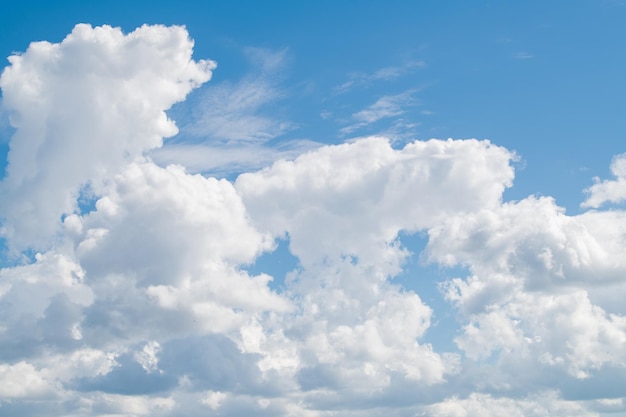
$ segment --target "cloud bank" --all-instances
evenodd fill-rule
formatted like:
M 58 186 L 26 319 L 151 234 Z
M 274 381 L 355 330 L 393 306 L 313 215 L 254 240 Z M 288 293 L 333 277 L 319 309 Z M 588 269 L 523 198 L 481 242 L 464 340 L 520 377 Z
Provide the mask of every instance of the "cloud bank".
M 548 196 L 503 202 L 503 191 L 513 185 L 515 153 L 489 142 L 471 139 L 415 141 L 396 149 L 382 136 L 316 149 L 228 181 L 189 173 L 185 166 L 158 164 L 148 155 L 178 130 L 165 111 L 211 77 L 214 62 L 192 59 L 192 42 L 183 27 L 144 26 L 127 35 L 114 28 L 79 25 L 60 43 L 34 42 L 24 54 L 12 56 L 0 79 L 4 104 L 14 128 L 5 176 L 0 185 L 2 232 L 11 259 L 22 259 L 0 270 L 0 412 L 7 415 L 128 416 L 220 415 L 317 416 L 593 416 L 626 408 L 620 385 L 626 375 L 626 284 L 626 214 L 622 209 L 593 210 L 571 217 Z M 453 349 L 444 352 L 425 341 L 437 312 L 414 290 L 395 282 L 412 256 L 454 272 L 439 287 L 459 323 Z M 287 239 L 298 266 L 288 273 L 280 290 L 270 284 L 281 277 L 248 272 L 259 256 L 273 252 L 279 239 Z M 588 208 L 623 201 L 623 155 L 611 164 L 617 180 L 599 181 L 589 189 Z M 423 254 L 414 254 L 401 241 L 406 234 L 422 234 L 429 239 Z M 387 103 L 375 108 L 390 111 Z

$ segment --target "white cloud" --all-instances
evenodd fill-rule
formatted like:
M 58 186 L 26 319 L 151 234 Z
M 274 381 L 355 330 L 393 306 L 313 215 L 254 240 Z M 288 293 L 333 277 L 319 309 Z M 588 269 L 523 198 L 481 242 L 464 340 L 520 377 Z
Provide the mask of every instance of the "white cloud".
M 596 413 L 586 411 L 584 405 L 573 402 L 559 400 L 557 394 L 553 392 L 549 392 L 544 395 L 519 400 L 507 398 L 496 398 L 483 394 L 472 394 L 466 399 L 452 398 L 427 408 L 426 415 L 434 417 L 497 417 L 501 416 L 522 417 L 537 417 L 560 416 L 597 417 Z
M 0 364 L 0 399 L 14 399 L 22 397 L 37 397 L 52 391 L 51 385 L 40 372 L 35 369 L 33 365 L 23 361 L 12 365 Z
M 214 410 L 218 410 L 222 402 L 226 399 L 227 395 L 221 392 L 217 391 L 216 392 L 212 391 L 208 391 L 205 398 L 201 402 L 211 409 Z
M 151 341 L 146 343 L 141 352 L 137 352 L 135 355 L 135 359 L 139 362 L 146 372 L 150 373 L 158 370 L 158 353 L 160 352 L 161 348 L 160 344 L 156 341 Z
M 168 415 L 174 408 L 176 404 L 172 398 L 168 397 L 153 397 L 131 396 L 99 393 L 88 398 L 89 407 L 85 407 L 90 412 L 96 415 L 127 416 L 142 416 L 146 415 L 153 416 L 157 416 Z
M 594 179 L 596 183 L 586 190 L 588 197 L 586 201 L 580 205 L 583 207 L 597 208 L 606 203 L 620 203 L 626 200 L 626 154 L 621 154 L 614 157 L 611 163 L 611 172 L 617 178 L 614 180 L 606 180 L 600 181 L 599 177 Z
M 390 284 L 387 280 L 399 273 L 408 253 L 396 240 L 401 230 L 414 231 L 430 227 L 452 213 L 470 211 L 499 204 L 501 193 L 510 183 L 513 173 L 509 163 L 513 154 L 488 142 L 470 141 L 442 141 L 414 142 L 399 150 L 393 149 L 385 138 L 369 138 L 338 146 L 330 146 L 302 155 L 294 161 L 281 161 L 257 173 L 240 175 L 236 184 L 254 224 L 276 236 L 289 235 L 291 252 L 298 257 L 303 269 L 290 277 L 288 293 L 298 301 L 299 314 L 281 322 L 280 327 L 297 336 L 295 341 L 302 351 L 300 358 L 312 358 L 302 364 L 296 378 L 308 389 L 327 387 L 350 387 L 364 394 L 373 387 L 388 389 L 393 374 L 428 384 L 442 382 L 445 374 L 454 372 L 456 360 L 433 352 L 430 346 L 416 343 L 430 325 L 431 311 L 418 296 Z M 403 332 L 389 331 L 395 326 L 403 327 Z
M 596 287 L 626 296 L 622 278 L 626 270 L 623 253 L 623 243 L 626 238 L 623 212 L 592 212 L 570 217 L 549 198 L 530 198 L 458 217 L 451 217 L 430 231 L 428 250 L 431 259 L 451 265 L 460 264 L 468 266 L 471 274 L 467 279 L 457 278 L 446 283 L 446 297 L 455 303 L 468 322 L 456 342 L 469 358 L 483 360 L 495 355 L 504 370 L 510 364 L 526 364 L 524 372 L 530 378 L 537 378 L 548 369 L 560 369 L 573 378 L 589 378 L 606 367 L 626 370 L 623 352 L 626 347 L 626 311 L 608 300 L 607 304 L 599 291 L 591 301 L 589 294 Z
M 231 182 L 187 174 L 182 167 L 174 166 L 162 168 L 148 162 L 132 164 L 115 178 L 105 196 L 96 203 L 96 210 L 83 218 L 83 233 L 75 238 L 77 256 L 101 297 L 108 303 L 114 300 L 121 288 L 125 288 L 128 298 L 118 305 L 109 305 L 108 310 L 126 309 L 125 303 L 134 301 L 138 314 L 158 315 L 163 320 L 169 321 L 169 327 L 155 335 L 160 337 L 193 330 L 223 332 L 243 324 L 251 314 L 264 310 L 279 311 L 289 309 L 289 303 L 269 291 L 267 284 L 269 276 L 249 276 L 237 266 L 249 263 L 261 252 L 271 248 L 272 241 L 254 229 L 247 220 L 244 207 Z M 151 328 L 137 329 L 133 323 L 127 323 L 130 327 L 118 325 L 117 331 L 150 337 Z
M 454 212 L 490 207 L 498 204 L 504 189 L 512 184 L 513 171 L 508 162 L 515 156 L 503 148 L 491 145 L 488 141 L 416 141 L 399 150 L 393 149 L 386 138 L 368 138 L 349 144 L 327 147 L 302 155 L 294 161 L 281 161 L 258 173 L 240 175 L 236 184 L 252 217 L 260 227 L 278 236 L 288 231 L 293 252 L 305 264 L 332 254 L 354 255 L 365 260 L 374 253 L 379 257 L 390 249 L 378 244 L 392 242 L 399 230 L 418 230 L 430 227 Z M 366 233 L 378 241 L 362 240 L 361 233 Z M 469 169 L 473 172 L 471 176 L 465 175 Z
M 94 28 L 81 23 L 60 43 L 37 42 L 31 44 L 26 52 L 9 58 L 11 65 L 4 70 L 0 79 L 4 106 L 10 113 L 11 125 L 16 128 L 8 157 L 7 175 L 0 186 L 4 197 L 0 206 L 0 215 L 5 218 L 4 233 L 11 246 L 21 250 L 27 246 L 46 247 L 48 240 L 58 229 L 60 216 L 74 211 L 80 187 L 90 182 L 101 182 L 144 151 L 161 146 L 162 139 L 178 133 L 175 125 L 164 112 L 176 102 L 183 100 L 191 89 L 208 80 L 215 65 L 210 61 L 195 61 L 191 59 L 192 43 L 183 27 L 144 26 L 127 35 L 119 29 L 106 26 Z
M 487 210 L 463 217 L 451 217 L 436 228 L 430 230 L 429 250 L 433 260 L 444 263 L 470 265 L 476 272 L 494 277 L 511 273 L 523 279 L 528 288 L 548 289 L 560 286 L 610 284 L 619 280 L 626 269 L 626 263 L 620 255 L 626 229 L 623 225 L 624 212 L 591 212 L 576 216 L 567 216 L 562 208 L 558 207 L 552 198 L 529 197 L 518 202 L 505 203 L 494 210 Z

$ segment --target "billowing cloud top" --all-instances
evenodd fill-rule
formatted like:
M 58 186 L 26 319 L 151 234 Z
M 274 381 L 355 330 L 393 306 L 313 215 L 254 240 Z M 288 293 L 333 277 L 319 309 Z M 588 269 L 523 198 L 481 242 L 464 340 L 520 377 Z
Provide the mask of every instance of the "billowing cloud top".
M 193 43 L 183 27 L 144 26 L 127 35 L 119 29 L 106 26 L 94 28 L 81 23 L 60 43 L 39 42 L 31 44 L 24 54 L 8 57 L 11 65 L 4 70 L 0 79 L 3 96 L 3 104 L 10 113 L 10 121 L 16 131 L 11 143 L 6 176 L 2 184 L 3 200 L 0 213 L 6 220 L 5 233 L 18 250 L 33 245 L 44 247 L 52 234 L 56 232 L 59 217 L 76 209 L 76 199 L 81 187 L 89 184 L 96 187 L 123 166 L 147 150 L 160 147 L 163 138 L 177 134 L 177 128 L 165 113 L 173 104 L 184 99 L 191 89 L 209 80 L 215 64 L 211 61 L 195 61 L 191 59 Z
M 415 141 L 396 148 L 385 137 L 371 137 L 319 148 L 229 181 L 190 173 L 181 165 L 160 166 L 146 154 L 178 131 L 165 111 L 211 77 L 214 62 L 192 60 L 192 43 L 183 27 L 144 26 L 127 35 L 115 28 L 79 25 L 60 43 L 34 42 L 24 54 L 12 56 L 0 79 L 5 104 L 15 128 L 1 190 L 2 232 L 11 256 L 23 254 L 23 260 L 0 271 L 0 414 L 26 416 L 183 416 L 187 415 L 348 416 L 590 416 L 626 408 L 619 382 L 626 378 L 626 253 L 626 213 L 616 208 L 568 216 L 551 198 L 531 196 L 519 201 L 503 201 L 503 191 L 513 185 L 515 153 L 489 142 L 472 139 Z M 433 303 L 419 290 L 430 277 L 425 268 L 407 277 L 407 267 L 414 255 L 403 239 L 412 234 L 428 240 L 420 259 L 451 273 L 438 285 L 448 307 Z M 624 200 L 624 155 L 611 164 L 617 180 L 599 181 L 589 190 L 588 208 Z M 284 277 L 251 272 L 259 256 L 269 256 L 284 239 L 298 264 Z M 419 283 L 402 286 L 399 276 Z M 443 329 L 447 317 L 456 327 Z

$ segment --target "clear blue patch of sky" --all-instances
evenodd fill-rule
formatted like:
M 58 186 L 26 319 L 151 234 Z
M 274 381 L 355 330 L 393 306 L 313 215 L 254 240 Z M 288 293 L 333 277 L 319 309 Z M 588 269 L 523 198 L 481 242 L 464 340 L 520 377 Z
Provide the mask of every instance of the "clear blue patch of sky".
M 85 215 L 91 212 L 96 210 L 96 204 L 99 198 L 94 192 L 89 184 L 85 184 L 81 189 L 78 196 L 77 201 L 77 212 L 81 214 L 81 215 Z
M 298 258 L 291 254 L 289 247 L 289 239 L 276 239 L 276 247 L 273 251 L 269 251 L 262 254 L 256 259 L 254 263 L 244 268 L 252 276 L 264 273 L 273 277 L 273 279 L 269 284 L 270 289 L 279 293 L 285 289 L 285 279 L 288 273 L 298 268 L 299 262 Z

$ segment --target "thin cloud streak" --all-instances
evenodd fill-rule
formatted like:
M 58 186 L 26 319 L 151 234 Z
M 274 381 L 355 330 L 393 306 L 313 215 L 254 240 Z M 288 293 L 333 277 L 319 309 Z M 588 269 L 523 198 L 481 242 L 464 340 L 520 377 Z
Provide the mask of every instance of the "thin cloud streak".
M 280 146 L 269 146 L 258 143 L 231 144 L 217 145 L 191 144 L 180 143 L 169 145 L 151 152 L 151 157 L 158 165 L 165 166 L 171 164 L 179 164 L 183 166 L 190 172 L 222 177 L 237 173 L 256 170 L 267 166 L 278 160 L 285 159 L 292 159 L 303 153 L 321 147 L 320 143 L 308 140 L 295 140 L 281 142 Z
M 203 88 L 193 104 L 191 120 L 181 126 L 181 137 L 190 136 L 198 141 L 208 143 L 266 142 L 283 134 L 294 127 L 293 123 L 270 116 L 263 111 L 265 107 L 283 98 L 286 93 L 279 88 L 280 73 L 285 65 L 287 51 L 278 52 L 255 48 L 246 48 L 245 53 L 254 66 L 252 71 L 236 83 L 224 82 L 214 85 L 210 84 Z
M 533 55 L 526 52 L 519 52 L 515 54 L 514 53 L 514 58 L 520 60 L 525 60 L 534 58 L 534 56 Z
M 399 78 L 426 66 L 425 61 L 412 61 L 400 66 L 391 66 L 382 68 L 370 74 L 358 72 L 349 75 L 349 80 L 338 86 L 333 89 L 334 94 L 342 94 L 359 87 L 368 86 L 377 81 L 387 81 Z
M 363 128 L 373 124 L 381 120 L 390 118 L 404 114 L 407 107 L 411 106 L 416 104 L 416 99 L 414 98 L 415 90 L 411 90 L 395 95 L 389 95 L 379 98 L 376 102 L 364 109 L 352 114 L 351 119 L 355 122 L 343 128 L 339 131 L 345 135 L 350 134 Z
M 244 48 L 244 53 L 254 68 L 238 82 L 224 82 L 203 87 L 196 98 L 190 101 L 191 120 L 183 121 L 180 134 L 150 154 L 154 161 L 164 166 L 170 164 L 180 164 L 190 171 L 220 176 L 225 176 L 249 170 L 259 169 L 279 159 L 295 157 L 301 153 L 319 147 L 318 143 L 308 140 L 297 139 L 283 140 L 279 146 L 271 145 L 271 141 L 297 129 L 297 123 L 275 116 L 276 105 L 290 93 L 281 86 L 282 74 L 289 60 L 287 50 L 273 51 L 261 48 Z M 274 113 L 268 112 L 271 107 Z

